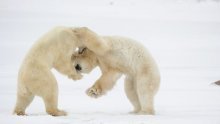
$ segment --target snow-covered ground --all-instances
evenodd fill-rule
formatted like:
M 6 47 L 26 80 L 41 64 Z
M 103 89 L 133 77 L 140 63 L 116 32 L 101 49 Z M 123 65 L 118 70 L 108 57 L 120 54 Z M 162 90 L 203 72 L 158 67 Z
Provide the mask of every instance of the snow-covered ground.
M 0 3 L 0 124 L 11 124 L 15 123 L 22 124 L 37 124 L 41 123 L 52 124 L 111 124 L 182 124 L 220 124 L 220 87 L 212 85 L 211 83 L 220 79 L 220 2 L 217 0 L 165 0 L 134 0 L 55 0 L 51 1 L 39 0 L 1 0 Z M 138 115 L 132 115 L 127 113 L 133 109 L 125 95 L 123 88 L 123 78 L 119 80 L 115 88 L 106 95 L 98 99 L 94 99 L 90 98 L 85 94 L 85 90 L 92 85 L 95 80 L 100 76 L 100 72 L 98 68 L 89 75 L 85 75 L 82 80 L 75 82 L 69 79 L 53 70 L 59 83 L 59 107 L 67 111 L 70 115 L 63 117 L 53 117 L 46 114 L 42 100 L 37 97 L 27 110 L 28 116 L 21 117 L 12 115 L 16 97 L 16 83 L 18 69 L 24 56 L 33 43 L 43 34 L 53 27 L 58 25 L 73 26 L 87 26 L 100 34 L 107 35 L 120 35 L 127 36 L 140 41 L 151 51 L 158 63 L 161 71 L 162 79 L 161 86 L 155 102 L 156 116 Z

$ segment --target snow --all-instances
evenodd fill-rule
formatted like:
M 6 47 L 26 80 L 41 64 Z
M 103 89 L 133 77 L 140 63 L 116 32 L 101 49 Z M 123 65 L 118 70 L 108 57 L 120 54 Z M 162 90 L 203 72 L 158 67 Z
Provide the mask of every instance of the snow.
M 220 2 L 217 0 L 166 0 L 166 2 L 162 0 L 91 0 L 55 0 L 51 1 L 39 0 L 1 0 L 0 9 L 0 105 L 0 124 L 11 124 L 18 123 L 27 124 L 31 123 L 62 124 L 70 124 L 74 123 L 81 124 L 146 124 L 150 123 L 161 124 L 220 124 L 220 87 L 211 84 L 220 79 L 220 59 L 219 55 L 220 51 Z M 133 109 L 124 93 L 123 84 L 123 78 L 120 79 L 112 91 L 108 92 L 108 94 L 98 99 L 89 98 L 84 91 L 91 86 L 100 75 L 99 68 L 95 69 L 91 74 L 85 75 L 83 79 L 75 82 L 69 79 L 53 70 L 59 83 L 59 108 L 66 110 L 69 116 L 61 117 L 54 117 L 50 116 L 45 113 L 43 101 L 40 98 L 36 97 L 32 104 L 28 107 L 27 112 L 28 116 L 23 117 L 12 115 L 16 97 L 16 83 L 18 69 L 24 56 L 33 43 L 43 34 L 53 27 L 58 25 L 75 26 L 87 26 L 100 34 L 107 35 L 120 35 L 127 36 L 140 41 L 150 50 L 159 65 L 162 77 L 161 86 L 155 100 L 156 116 L 142 115 L 134 115 L 127 113 Z

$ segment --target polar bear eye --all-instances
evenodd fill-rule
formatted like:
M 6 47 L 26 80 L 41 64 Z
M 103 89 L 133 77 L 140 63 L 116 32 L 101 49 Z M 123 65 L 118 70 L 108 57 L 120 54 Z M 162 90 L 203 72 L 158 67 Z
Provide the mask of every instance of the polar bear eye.
M 78 53 L 79 54 L 83 54 L 86 49 L 86 47 L 82 48 L 79 48 Z
M 78 52 L 79 50 L 79 48 L 77 47 L 74 52 Z

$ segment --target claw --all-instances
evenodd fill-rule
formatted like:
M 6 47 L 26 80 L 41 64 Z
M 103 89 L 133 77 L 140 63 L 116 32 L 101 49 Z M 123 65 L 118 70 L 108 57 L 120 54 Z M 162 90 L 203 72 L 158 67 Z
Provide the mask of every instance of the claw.
M 86 91 L 86 92 L 88 96 L 95 98 L 97 98 L 101 96 L 101 92 L 100 94 L 99 89 L 93 88 L 91 88 Z

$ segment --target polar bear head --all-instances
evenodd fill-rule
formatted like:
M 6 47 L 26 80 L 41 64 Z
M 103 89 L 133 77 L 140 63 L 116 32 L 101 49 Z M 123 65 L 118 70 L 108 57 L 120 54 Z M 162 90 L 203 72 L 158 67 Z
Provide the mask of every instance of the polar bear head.
M 90 50 L 85 47 L 81 47 L 73 54 L 71 59 L 77 72 L 84 73 L 89 73 L 98 65 L 98 61 L 96 55 Z

